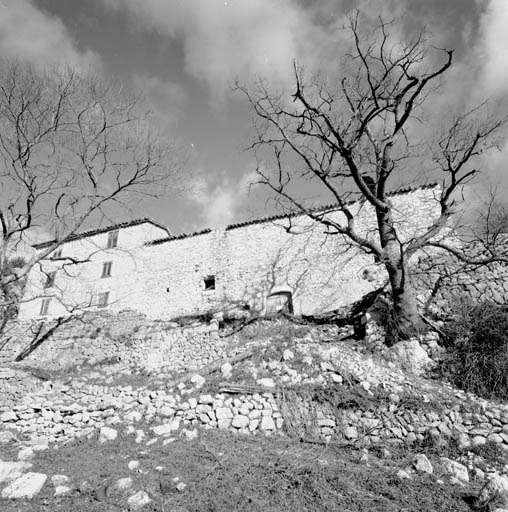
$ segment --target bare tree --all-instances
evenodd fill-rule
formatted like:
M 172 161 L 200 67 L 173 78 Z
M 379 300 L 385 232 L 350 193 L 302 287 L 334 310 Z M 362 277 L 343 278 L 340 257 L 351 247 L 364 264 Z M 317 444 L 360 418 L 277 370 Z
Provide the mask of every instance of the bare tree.
M 175 147 L 165 141 L 157 131 L 141 98 L 127 91 L 121 84 L 78 73 L 70 69 L 42 70 L 18 63 L 0 62 L 0 290 L 7 290 L 15 282 L 24 280 L 31 269 L 50 256 L 62 245 L 90 223 L 96 224 L 118 213 L 120 208 L 129 206 L 134 194 L 155 196 L 165 192 L 167 183 L 177 174 L 180 163 Z M 17 249 L 32 241 L 36 228 L 54 238 L 54 242 L 32 256 L 21 266 L 10 268 L 10 262 Z M 0 311 L 11 306 L 4 292 L 0 297 Z M 60 258 L 62 266 L 81 263 L 71 257 Z
M 386 267 L 391 293 L 395 329 L 392 340 L 407 336 L 419 322 L 416 300 L 409 280 L 408 260 L 417 251 L 431 244 L 440 249 L 460 252 L 455 246 L 446 244 L 438 236 L 448 224 L 457 204 L 456 192 L 475 177 L 479 170 L 475 165 L 478 156 L 496 145 L 496 137 L 505 119 L 482 118 L 484 106 L 454 115 L 448 128 L 443 130 L 441 119 L 427 119 L 425 106 L 452 64 L 453 51 L 433 49 L 422 34 L 406 43 L 395 42 L 390 34 L 392 24 L 381 21 L 367 34 L 360 29 L 360 13 L 349 18 L 347 28 L 351 44 L 342 61 L 339 78 L 332 83 L 317 74 L 307 80 L 301 67 L 294 63 L 294 91 L 289 102 L 285 94 L 274 92 L 262 78 L 254 88 L 236 84 L 246 96 L 255 115 L 256 136 L 251 148 L 264 163 L 258 167 L 259 181 L 274 191 L 277 202 L 288 212 L 305 214 L 324 227 L 329 233 L 343 236 L 347 242 L 376 257 Z M 413 183 L 417 180 L 415 168 L 423 170 L 423 180 L 441 180 L 436 218 L 417 234 L 405 240 L 402 225 L 398 222 L 389 193 L 400 183 Z M 327 211 L 316 211 L 300 192 L 303 189 L 336 202 L 342 218 L 329 216 Z M 376 230 L 368 232 L 357 225 L 355 205 L 359 202 L 371 208 Z M 437 121 L 437 138 L 422 140 L 420 124 Z M 263 161 L 274 162 L 271 171 Z

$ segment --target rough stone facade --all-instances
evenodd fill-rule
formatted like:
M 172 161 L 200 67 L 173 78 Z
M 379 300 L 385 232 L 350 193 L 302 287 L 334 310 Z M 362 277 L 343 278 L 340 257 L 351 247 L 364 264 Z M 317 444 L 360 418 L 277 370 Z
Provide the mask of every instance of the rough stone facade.
M 207 230 L 195 234 L 161 238 L 162 229 L 146 224 L 119 229 L 118 248 L 107 249 L 107 233 L 93 234 L 64 245 L 63 255 L 90 260 L 83 264 L 62 266 L 62 261 L 48 261 L 44 273 L 36 267 L 30 275 L 25 298 L 38 297 L 21 304 L 19 319 L 60 316 L 73 309 L 82 310 L 97 308 L 107 292 L 107 309 L 116 312 L 127 309 L 138 311 L 152 318 L 169 319 L 180 316 L 222 312 L 229 314 L 245 311 L 263 313 L 271 308 L 270 297 L 282 296 L 291 301 L 294 314 L 312 314 L 332 310 L 352 303 L 380 285 L 386 279 L 382 268 L 374 262 L 373 257 L 351 248 L 342 236 L 325 234 L 323 226 L 315 225 L 305 216 L 276 217 L 230 226 L 220 230 Z M 402 236 L 407 239 L 430 223 L 439 212 L 438 191 L 434 186 L 396 192 L 391 198 Z M 375 237 L 375 216 L 371 205 L 360 202 L 352 205 L 358 230 L 366 236 Z M 48 271 L 57 270 L 54 286 L 45 288 Z M 111 262 L 110 276 L 102 277 L 106 262 Z M 46 297 L 52 301 L 46 312 L 43 307 L 42 300 Z M 328 216 L 337 217 L 341 215 L 331 207 Z M 287 233 L 288 226 L 299 234 Z

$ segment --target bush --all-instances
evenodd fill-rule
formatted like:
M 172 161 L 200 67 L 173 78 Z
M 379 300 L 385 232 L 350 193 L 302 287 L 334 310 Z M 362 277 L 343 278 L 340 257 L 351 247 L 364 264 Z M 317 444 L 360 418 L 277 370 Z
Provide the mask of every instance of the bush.
M 442 370 L 445 376 L 459 388 L 490 398 L 494 397 L 508 399 L 508 307 L 488 302 L 477 304 L 465 301 L 458 304 L 451 318 L 445 325 L 445 341 L 447 352 L 442 363 Z

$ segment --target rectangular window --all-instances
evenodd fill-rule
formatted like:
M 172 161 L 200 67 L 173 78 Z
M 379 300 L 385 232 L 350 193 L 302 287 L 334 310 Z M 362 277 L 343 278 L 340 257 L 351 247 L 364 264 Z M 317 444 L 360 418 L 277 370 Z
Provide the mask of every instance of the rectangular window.
M 62 252 L 63 252 L 62 248 L 57 248 L 59 249 L 55 250 L 51 256 L 51 259 L 57 259 L 62 257 Z
M 44 298 L 46 299 L 42 299 L 40 311 L 40 316 L 44 316 L 48 314 L 50 304 L 51 300 L 50 298 Z
M 107 247 L 108 249 L 117 247 L 119 231 L 115 230 L 108 233 Z
M 215 290 L 215 276 L 208 276 L 204 278 L 204 283 L 205 291 L 208 291 Z
M 45 288 L 49 288 L 54 286 L 55 284 L 56 276 L 56 272 L 57 271 L 47 272 L 46 277 Z
M 107 307 L 109 299 L 109 293 L 111 292 L 107 291 L 109 292 L 104 292 L 99 294 L 98 302 L 97 306 L 101 308 Z
M 105 278 L 106 278 L 111 276 L 112 262 L 110 261 L 103 263 L 102 276 L 100 277 Z

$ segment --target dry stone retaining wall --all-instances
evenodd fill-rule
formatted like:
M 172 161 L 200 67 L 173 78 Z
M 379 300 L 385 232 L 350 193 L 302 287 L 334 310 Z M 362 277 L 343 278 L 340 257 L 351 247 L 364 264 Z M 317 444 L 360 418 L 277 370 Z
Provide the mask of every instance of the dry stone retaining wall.
M 238 395 L 233 397 L 223 393 L 197 395 L 189 399 L 164 390 L 134 389 L 129 386 L 111 388 L 97 385 L 63 385 L 45 396 L 41 396 L 38 403 L 0 406 L 0 430 L 7 429 L 56 442 L 91 433 L 102 426 L 151 422 L 154 435 L 177 434 L 181 428 L 221 428 L 243 433 L 264 432 L 274 433 L 284 429 L 284 409 L 287 405 L 276 392 L 270 392 Z M 508 406 L 479 407 L 476 411 L 469 411 L 458 405 L 442 412 L 429 411 L 416 411 L 394 397 L 392 401 L 373 410 L 346 409 L 335 415 L 325 409 L 316 409 L 313 419 L 313 432 L 323 437 L 370 444 L 392 439 L 410 443 L 423 440 L 426 435 L 457 438 L 461 444 L 479 445 L 491 441 L 508 447 Z
M 51 336 L 23 360 L 23 364 L 45 370 L 61 370 L 68 369 L 81 365 L 92 365 L 113 360 L 117 360 L 130 366 L 150 370 L 162 368 L 176 371 L 201 367 L 218 358 L 226 347 L 226 342 L 219 337 L 217 321 L 213 320 L 208 324 L 196 322 L 182 327 L 175 323 L 159 321 L 148 321 L 141 315 L 128 312 L 112 316 L 108 314 L 98 315 L 89 315 L 58 328 Z M 12 338 L 0 352 L 4 363 L 12 360 L 31 344 L 33 325 L 26 323 L 9 332 Z M 48 323 L 46 329 L 52 324 Z

